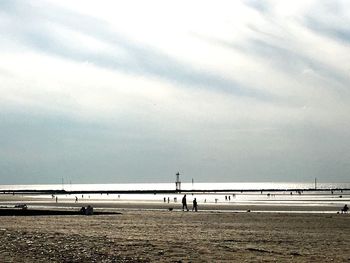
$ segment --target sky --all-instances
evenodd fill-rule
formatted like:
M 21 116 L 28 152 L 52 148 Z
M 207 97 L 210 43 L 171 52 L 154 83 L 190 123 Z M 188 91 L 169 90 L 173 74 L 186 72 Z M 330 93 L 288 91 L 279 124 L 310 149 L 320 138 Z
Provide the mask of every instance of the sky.
M 319 182 L 350 182 L 350 2 L 346 0 L 306 0 L 284 1 L 277 0 L 197 1 L 141 1 L 1 0 L 0 5 L 0 184 L 36 184 L 61 183 L 62 178 L 73 183 L 140 183 L 173 182 L 179 170 L 183 181 L 208 182 L 312 182 L 316 176 Z

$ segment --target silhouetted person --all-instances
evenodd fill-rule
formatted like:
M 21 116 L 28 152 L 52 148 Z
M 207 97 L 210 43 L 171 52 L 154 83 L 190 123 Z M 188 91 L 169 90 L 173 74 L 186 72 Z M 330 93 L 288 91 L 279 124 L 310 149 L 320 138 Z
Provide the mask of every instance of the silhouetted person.
M 189 210 L 187 206 L 186 194 L 185 194 L 182 199 L 182 209 L 184 212 L 185 207 L 188 212 Z
M 346 203 L 343 208 L 341 210 L 342 213 L 347 213 L 349 209 Z
M 76 195 L 75 197 L 75 203 L 79 202 L 78 201 L 78 197 Z
M 88 205 L 86 209 L 86 215 L 93 215 L 93 207 L 89 205 Z
M 80 210 L 81 214 L 86 215 L 86 208 L 84 207 L 83 206 Z
M 170 202 L 170 198 L 168 196 L 167 201 L 169 204 Z
M 56 203 L 58 203 L 58 199 L 57 195 L 55 199 Z
M 193 201 L 193 205 L 192 212 L 194 210 L 196 213 L 198 210 L 198 206 L 196 198 L 195 197 Z

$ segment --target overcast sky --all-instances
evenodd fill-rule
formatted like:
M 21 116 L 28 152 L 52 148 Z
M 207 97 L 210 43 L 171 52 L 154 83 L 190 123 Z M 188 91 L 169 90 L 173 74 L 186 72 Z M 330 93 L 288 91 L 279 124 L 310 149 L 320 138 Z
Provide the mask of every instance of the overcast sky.
M 76 183 L 174 182 L 176 171 L 182 173 L 183 181 L 222 182 L 249 181 L 313 181 L 316 176 L 322 182 L 350 182 L 350 1 L 327 0 L 273 1 L 251 0 L 243 1 L 106 1 L 36 0 L 30 1 L 2 0 L 0 4 L 0 184 L 19 183 L 60 183 L 62 179 Z

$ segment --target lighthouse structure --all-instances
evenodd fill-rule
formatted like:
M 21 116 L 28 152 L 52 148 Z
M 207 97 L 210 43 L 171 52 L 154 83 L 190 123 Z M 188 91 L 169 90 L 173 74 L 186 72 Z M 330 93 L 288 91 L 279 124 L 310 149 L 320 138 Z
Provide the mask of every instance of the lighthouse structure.
M 179 192 L 181 191 L 181 187 L 180 174 L 178 171 L 176 174 L 176 182 L 175 180 L 176 191 Z

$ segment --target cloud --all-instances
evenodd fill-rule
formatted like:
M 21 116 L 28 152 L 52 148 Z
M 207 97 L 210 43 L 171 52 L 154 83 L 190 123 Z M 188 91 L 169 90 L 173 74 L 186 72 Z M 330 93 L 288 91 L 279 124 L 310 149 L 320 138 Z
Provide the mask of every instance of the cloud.
M 350 12 L 350 4 L 346 1 L 324 1 L 322 5 L 315 5 L 312 10 L 306 14 L 305 19 L 305 25 L 316 33 L 324 35 L 332 39 L 337 40 L 343 43 L 349 43 L 350 39 L 350 31 L 348 25 L 350 22 L 349 16 Z
M 264 99 L 271 99 L 271 94 L 247 86 L 219 73 L 196 69 L 194 65 L 183 63 L 170 55 L 143 44 L 138 44 L 117 32 L 110 29 L 106 23 L 98 19 L 49 5 L 44 5 L 44 8 L 37 8 L 14 1 L 10 6 L 7 2 L 3 9 L 10 18 L 10 23 L 16 26 L 6 33 L 22 45 L 43 53 L 54 55 L 79 62 L 89 62 L 97 66 L 136 75 L 143 75 L 154 77 L 173 82 L 185 87 L 196 87 L 217 90 L 238 96 L 260 97 Z M 71 45 L 70 36 L 74 39 L 76 34 L 82 34 L 103 43 L 112 48 L 107 52 L 100 50 L 95 51 L 85 47 L 85 43 Z M 17 16 L 22 17 L 19 21 Z
M 324 181 L 343 180 L 350 170 L 347 162 L 348 152 L 350 98 L 349 83 L 350 55 L 347 36 L 348 12 L 347 1 L 298 1 L 294 2 L 268 1 L 223 1 L 220 5 L 210 1 L 189 3 L 180 1 L 169 7 L 160 1 L 151 1 L 135 9 L 135 2 L 127 3 L 103 1 L 96 6 L 94 2 L 74 2 L 62 0 L 58 3 L 51 1 L 0 1 L 0 8 L 0 117 L 1 167 L 0 178 L 6 179 L 8 174 L 14 175 L 12 182 L 58 182 L 63 174 L 75 181 L 92 182 L 169 181 L 167 175 L 181 169 L 198 181 L 275 180 L 281 181 L 306 180 L 317 177 Z
M 271 6 L 267 1 L 261 0 L 263 1 L 255 0 L 248 0 L 243 2 L 250 7 L 262 13 L 267 13 L 271 10 Z

